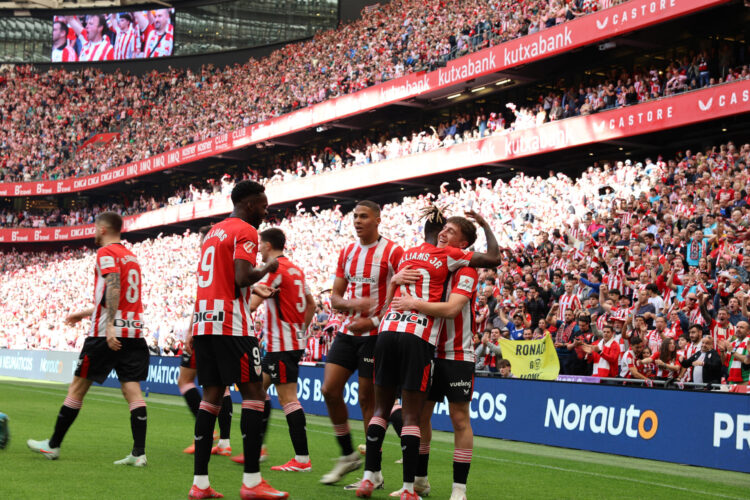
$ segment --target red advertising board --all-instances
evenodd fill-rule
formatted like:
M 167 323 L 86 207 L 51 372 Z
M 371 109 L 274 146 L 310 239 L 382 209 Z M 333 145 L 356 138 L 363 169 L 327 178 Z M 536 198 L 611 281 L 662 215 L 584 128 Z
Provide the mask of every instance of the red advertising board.
M 441 89 L 478 77 L 494 73 L 563 53 L 567 51 L 724 3 L 729 0 L 630 0 L 630 1 L 590 15 L 456 59 L 436 71 L 411 74 L 358 92 L 333 99 L 260 123 L 217 136 L 194 144 L 90 176 L 53 181 L 14 183 L 0 183 L 0 196 L 33 196 L 75 192 L 90 189 L 178 166 L 302 130 Z
M 375 185 L 442 173 L 488 163 L 499 162 L 588 144 L 644 134 L 734 115 L 750 112 L 750 80 L 743 80 L 641 104 L 545 124 L 539 127 L 511 132 L 428 152 L 380 162 L 375 169 L 371 164 L 267 186 L 267 194 L 272 205 Z M 229 213 L 231 209 L 231 203 L 227 196 L 165 208 L 125 218 L 125 231 L 132 231 Z M 89 238 L 93 237 L 93 225 L 60 228 L 12 229 L 0 229 L 0 242 L 9 243 L 17 242 L 56 241 Z

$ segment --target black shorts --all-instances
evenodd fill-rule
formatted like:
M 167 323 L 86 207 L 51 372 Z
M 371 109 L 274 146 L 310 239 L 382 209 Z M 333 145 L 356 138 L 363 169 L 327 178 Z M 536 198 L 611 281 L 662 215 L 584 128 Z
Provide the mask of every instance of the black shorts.
M 378 335 L 375 353 L 375 384 L 385 387 L 400 388 L 404 390 L 425 392 L 429 391 L 432 374 L 434 353 L 435 347 L 417 336 L 409 333 L 395 332 L 383 332 Z
M 283 351 L 266 353 L 265 357 L 263 358 L 262 365 L 263 372 L 269 374 L 273 384 L 279 384 L 296 383 L 299 372 L 299 364 L 304 354 L 305 350 L 295 350 L 293 351 Z
M 107 344 L 106 337 L 88 337 L 84 342 L 77 364 L 75 375 L 102 384 L 112 370 L 115 369 L 120 383 L 147 380 L 150 356 L 146 341 L 142 338 L 119 338 L 122 348 L 118 351 L 113 351 Z
M 338 333 L 331 346 L 326 359 L 326 363 L 332 363 L 342 366 L 350 371 L 358 371 L 358 377 L 373 379 L 373 361 L 377 336 L 355 336 Z
M 192 369 L 196 369 L 196 364 L 194 352 L 189 355 L 185 352 L 181 355 L 181 361 L 180 366 L 185 368 Z
M 432 382 L 432 386 L 429 392 L 428 400 L 438 402 L 442 402 L 446 396 L 448 401 L 453 403 L 470 402 L 472 398 L 473 390 L 475 368 L 475 364 L 470 361 L 462 361 L 443 359 L 435 359 Z
M 196 335 L 193 339 L 193 347 L 199 383 L 203 386 L 230 386 L 234 384 L 252 382 L 262 382 L 262 367 L 258 338 L 250 337 L 215 335 Z

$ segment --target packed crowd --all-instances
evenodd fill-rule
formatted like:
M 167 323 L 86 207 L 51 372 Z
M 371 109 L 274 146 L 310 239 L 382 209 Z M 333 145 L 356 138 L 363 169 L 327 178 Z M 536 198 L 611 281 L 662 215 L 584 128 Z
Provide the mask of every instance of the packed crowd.
M 10 209 L 0 209 L 0 227 L 17 227 L 28 228 L 66 226 L 92 224 L 98 214 L 107 211 L 114 211 L 125 216 L 152 211 L 163 207 L 198 201 L 220 196 L 229 196 L 230 192 L 236 181 L 230 175 L 225 175 L 218 179 L 209 179 L 197 186 L 190 184 L 187 188 L 179 189 L 169 196 L 148 196 L 140 195 L 132 199 L 129 193 L 122 193 L 123 203 L 113 202 L 72 207 L 68 209 L 60 209 L 28 208 L 18 211 Z M 246 174 L 243 178 L 249 178 L 251 174 Z
M 0 178 L 4 182 L 56 179 L 90 174 L 140 159 L 365 88 L 413 72 L 432 69 L 450 59 L 552 26 L 620 1 L 616 0 L 564 2 L 560 0 L 461 0 L 444 0 L 426 8 L 422 0 L 396 0 L 367 10 L 359 21 L 317 34 L 311 41 L 285 46 L 265 58 L 225 68 L 206 66 L 199 71 L 182 69 L 138 75 L 118 72 L 107 74 L 92 68 L 72 72 L 55 68 L 42 74 L 27 66 L 7 67 L 0 75 Z M 93 137 L 110 131 L 119 134 L 104 148 L 84 144 Z
M 733 67 L 722 66 L 723 77 L 712 77 L 707 68 L 705 52 L 691 58 L 687 57 L 669 64 L 663 70 L 638 68 L 629 72 L 613 70 L 611 74 L 602 77 L 596 76 L 580 82 L 578 86 L 548 92 L 526 102 L 522 107 L 509 102 L 504 110 L 498 109 L 488 112 L 483 109 L 473 113 L 459 113 L 450 119 L 412 131 L 400 137 L 361 138 L 342 146 L 312 149 L 305 153 L 301 152 L 286 161 L 236 174 L 236 179 L 226 174 L 220 179 L 210 179 L 198 187 L 191 185 L 168 195 L 143 197 L 129 200 L 127 192 L 122 194 L 123 201 L 97 205 L 77 207 L 67 210 L 22 210 L 0 209 L 0 227 L 38 227 L 88 224 L 102 211 L 113 210 L 128 216 L 167 206 L 201 200 L 216 196 L 227 196 L 236 180 L 251 178 L 267 184 L 316 175 L 345 168 L 360 166 L 425 152 L 516 130 L 531 128 L 548 122 L 643 102 L 703 86 L 750 78 L 750 70 L 747 65 Z M 732 63 L 732 57 L 721 57 L 722 64 Z
M 694 357 L 699 364 L 718 355 L 726 367 L 729 353 L 746 345 L 750 260 L 743 255 L 750 250 L 749 144 L 738 147 L 731 143 L 700 152 L 684 151 L 668 161 L 619 162 L 589 168 L 577 181 L 558 173 L 545 179 L 518 175 L 506 183 L 482 178 L 462 181 L 456 192 L 444 185 L 439 194 L 408 198 L 384 207 L 380 232 L 407 248 L 421 241 L 419 209 L 435 201 L 454 214 L 472 208 L 489 216 L 500 243 L 508 249 L 504 263 L 496 269 L 481 271 L 481 294 L 476 305 L 478 368 L 499 371 L 502 357 L 496 338 L 525 339 L 552 335 L 560 357 L 562 373 L 643 378 L 657 377 L 718 382 L 706 364 L 700 377 L 680 368 L 681 362 Z M 83 339 L 83 327 L 65 327 L 62 320 L 69 310 L 80 309 L 89 302 L 93 252 L 70 251 L 52 255 L 5 253 L 0 258 L 0 310 L 8 320 L 0 336 L 0 347 L 30 349 L 78 349 Z M 143 266 L 146 323 L 156 351 L 178 352 L 181 333 L 187 326 L 193 303 L 198 237 L 188 232 L 181 236 L 162 237 L 131 245 Z M 319 297 L 318 313 L 310 331 L 318 344 L 326 344 L 325 330 L 334 319 L 324 293 L 332 284 L 337 253 L 353 236 L 351 214 L 343 214 L 338 207 L 326 210 L 298 208 L 298 212 L 277 224 L 288 236 L 287 254 L 305 270 L 312 289 Z M 605 367 L 603 347 L 614 350 L 618 356 Z M 599 343 L 600 334 L 615 340 Z

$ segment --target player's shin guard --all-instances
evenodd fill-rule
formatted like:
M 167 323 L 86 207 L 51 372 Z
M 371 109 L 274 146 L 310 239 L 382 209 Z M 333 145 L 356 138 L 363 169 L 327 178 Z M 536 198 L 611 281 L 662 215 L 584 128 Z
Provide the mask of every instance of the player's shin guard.
M 334 430 L 334 433 L 342 451 L 342 456 L 349 456 L 354 452 L 352 442 L 349 426 L 347 422 L 343 424 L 336 424 L 333 426 Z
M 265 402 L 256 400 L 243 400 L 242 405 L 241 426 L 241 430 L 243 438 L 244 468 L 244 473 L 259 473 L 259 461 L 262 443 L 262 432 L 261 428 L 263 419 Z
M 367 428 L 365 469 L 366 471 L 377 472 L 381 470 L 382 464 L 382 456 L 381 449 L 386 433 L 387 421 L 380 417 L 372 417 Z
M 419 450 L 421 433 L 418 426 L 403 426 L 401 437 L 401 442 L 403 453 L 403 479 L 404 483 L 413 483 L 416 473 L 419 457 Z
M 300 403 L 297 401 L 286 404 L 283 408 L 288 423 L 289 433 L 296 455 L 302 457 L 309 455 L 306 433 L 306 419 L 304 411 Z
M 213 433 L 217 417 L 220 411 L 221 407 L 210 403 L 206 401 L 202 401 L 196 418 L 195 429 L 195 435 L 194 472 L 195 476 L 207 476 L 208 472 L 208 463 L 210 459 L 213 442 Z
M 218 421 L 220 432 L 220 439 L 230 439 L 232 415 L 233 415 L 233 406 L 231 396 L 225 395 L 223 399 L 220 412 L 218 416 Z
M 145 454 L 145 444 L 147 428 L 147 411 L 145 401 L 141 400 L 131 402 L 129 405 L 130 409 L 131 430 L 133 438 L 133 448 L 131 454 L 135 457 L 137 457 Z
M 74 399 L 70 397 L 66 397 L 57 418 L 53 434 L 49 441 L 49 446 L 52 448 L 59 448 L 64 437 L 68 430 L 75 420 L 82 406 L 82 401 Z
M 392 410 L 389 418 L 389 422 L 393 427 L 398 436 L 399 436 L 400 438 L 403 426 L 402 409 L 401 405 L 395 405 Z
M 194 383 L 190 383 L 180 388 L 180 391 L 184 398 L 188 407 L 194 416 L 194 417 L 198 417 L 197 416 L 201 401 L 201 395 Z
M 421 477 L 427 477 L 428 473 L 428 467 L 430 451 L 430 443 L 421 443 L 419 447 L 419 452 L 418 463 L 416 471 L 416 476 Z
M 453 466 L 453 482 L 466 485 L 469 472 L 473 449 L 454 449 Z
M 270 418 L 271 406 L 271 401 L 270 397 L 267 393 L 266 395 L 262 411 L 261 432 L 261 441 L 263 441 L 268 427 L 268 423 Z

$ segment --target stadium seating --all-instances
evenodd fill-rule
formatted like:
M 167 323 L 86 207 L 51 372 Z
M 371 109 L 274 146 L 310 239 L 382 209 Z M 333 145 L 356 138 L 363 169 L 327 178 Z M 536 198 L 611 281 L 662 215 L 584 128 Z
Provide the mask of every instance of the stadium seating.
M 581 9 L 557 0 L 537 0 L 519 3 L 506 0 L 447 0 L 427 10 L 420 0 L 397 0 L 369 9 L 361 20 L 317 35 L 312 41 L 285 46 L 263 59 L 225 68 L 207 66 L 196 72 L 181 69 L 138 76 L 120 73 L 105 73 L 91 68 L 73 72 L 57 69 L 38 74 L 32 67 L 18 66 L 3 70 L 0 91 L 0 114 L 4 125 L 0 130 L 0 181 L 11 182 L 67 178 L 98 172 L 279 115 L 410 73 L 434 68 L 448 60 L 569 20 L 597 9 L 600 4 L 614 5 L 620 1 L 583 2 Z M 106 149 L 84 143 L 99 133 L 118 133 Z M 373 42 L 370 34 L 381 33 Z
M 589 170 L 575 181 L 559 173 L 546 179 L 517 175 L 508 182 L 484 179 L 462 180 L 460 191 L 443 190 L 438 196 L 410 197 L 384 207 L 381 233 L 408 248 L 422 241 L 419 209 L 432 201 L 444 206 L 449 214 L 459 214 L 469 205 L 488 216 L 501 244 L 513 252 L 498 270 L 484 271 L 482 277 L 492 279 L 484 288 L 495 303 L 511 302 L 522 311 L 524 299 L 518 292 L 532 284 L 550 288 L 550 273 L 558 268 L 574 281 L 583 276 L 597 283 L 594 275 L 603 274 L 618 247 L 632 248 L 625 269 L 635 281 L 628 286 L 637 291 L 655 279 L 654 275 L 639 276 L 644 269 L 661 269 L 663 256 L 680 255 L 690 264 L 696 256 L 685 252 L 692 243 L 688 229 L 702 224 L 707 235 L 699 253 L 704 260 L 698 267 L 708 271 L 707 277 L 684 278 L 684 295 L 698 287 L 714 295 L 716 280 L 739 280 L 719 290 L 707 306 L 714 313 L 734 296 L 744 301 L 748 295 L 738 285 L 750 282 L 749 262 L 741 257 L 748 245 L 743 243 L 750 218 L 746 186 L 749 178 L 750 144 L 736 146 L 732 143 L 699 152 L 687 150 L 669 161 L 647 159 L 634 163 L 630 160 Z M 8 320 L 0 335 L 0 348 L 78 350 L 86 326 L 67 327 L 62 324 L 68 311 L 82 308 L 91 302 L 93 251 L 70 250 L 53 254 L 5 253 L 0 256 L 0 311 Z M 147 331 L 163 346 L 180 337 L 189 323 L 195 284 L 194 272 L 198 254 L 198 236 L 189 232 L 179 236 L 164 236 L 131 245 L 143 266 Z M 279 223 L 287 235 L 290 257 L 306 271 L 312 290 L 317 294 L 321 310 L 327 309 L 326 290 L 330 288 L 338 251 L 353 238 L 351 214 L 343 214 L 337 209 L 307 211 L 302 209 Z M 712 233 L 711 223 L 702 216 L 715 213 L 724 225 Z M 576 282 L 576 292 L 585 300 L 592 288 Z M 685 309 L 683 298 L 672 295 L 675 311 Z M 656 247 L 646 247 L 646 233 L 654 234 Z M 554 300 L 554 292 L 545 304 L 545 314 Z M 476 246 L 484 246 L 481 236 Z

